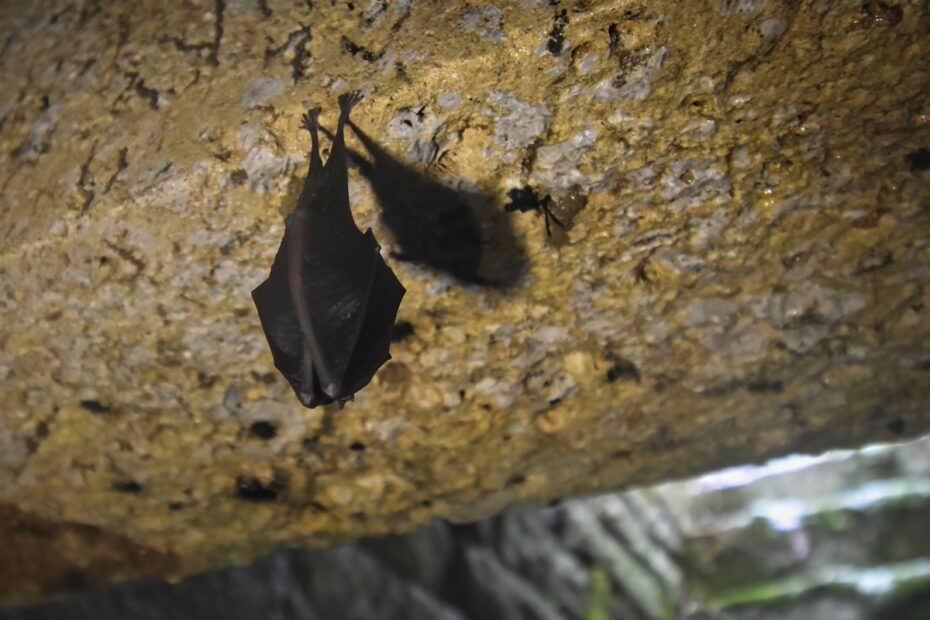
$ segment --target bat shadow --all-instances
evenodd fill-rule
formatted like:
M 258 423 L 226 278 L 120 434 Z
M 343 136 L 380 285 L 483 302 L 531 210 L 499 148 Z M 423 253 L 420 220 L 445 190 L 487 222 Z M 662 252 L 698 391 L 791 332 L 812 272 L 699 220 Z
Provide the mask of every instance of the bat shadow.
M 350 161 L 370 183 L 381 211 L 382 222 L 393 236 L 397 249 L 392 255 L 397 260 L 413 262 L 450 275 L 466 284 L 497 288 L 509 288 L 515 286 L 527 271 L 527 258 L 523 245 L 514 233 L 507 215 L 491 196 L 484 193 L 454 189 L 400 161 L 385 150 L 349 120 L 349 125 L 369 156 L 370 160 L 353 150 L 348 151 Z

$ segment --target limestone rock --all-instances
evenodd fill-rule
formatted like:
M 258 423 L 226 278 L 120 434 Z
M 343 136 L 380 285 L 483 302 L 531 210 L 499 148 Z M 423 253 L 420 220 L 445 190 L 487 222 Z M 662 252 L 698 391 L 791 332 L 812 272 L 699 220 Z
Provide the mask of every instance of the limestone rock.
M 930 428 L 930 227 L 928 7 L 920 3 L 738 2 L 498 2 L 473 6 L 417 2 L 296 3 L 272 0 L 108 3 L 61 1 L 37 4 L 6 2 L 0 27 L 0 188 L 0 503 L 5 507 L 0 537 L 45 553 L 49 542 L 21 536 L 22 528 L 82 527 L 101 534 L 67 539 L 106 555 L 105 571 L 64 553 L 30 584 L 0 578 L 7 599 L 41 595 L 67 586 L 143 574 L 176 577 L 253 558 L 284 543 L 321 545 L 410 528 L 436 517 L 469 521 L 513 504 L 652 482 L 780 454 L 917 434 Z M 394 359 L 345 410 L 303 410 L 275 371 L 248 294 L 266 275 L 306 169 L 309 141 L 298 125 L 307 106 L 322 106 L 324 126 L 333 127 L 336 95 L 353 88 L 367 95 L 354 120 L 382 149 L 394 176 L 380 186 L 355 170 L 349 185 L 359 226 L 372 227 L 409 292 L 399 312 L 405 336 L 393 346 Z M 547 241 L 541 217 L 503 211 L 507 190 L 527 184 L 558 202 L 585 195 L 561 243 Z M 420 264 L 390 258 L 401 246 L 378 215 L 384 188 L 417 207 L 403 215 L 424 244 Z M 425 193 L 463 202 L 451 220 L 424 211 Z M 444 257 L 444 248 L 479 251 L 478 277 L 463 283 L 457 266 L 474 257 Z M 480 225 L 481 247 L 458 248 L 455 225 Z M 0 559 L 0 576 L 16 570 Z

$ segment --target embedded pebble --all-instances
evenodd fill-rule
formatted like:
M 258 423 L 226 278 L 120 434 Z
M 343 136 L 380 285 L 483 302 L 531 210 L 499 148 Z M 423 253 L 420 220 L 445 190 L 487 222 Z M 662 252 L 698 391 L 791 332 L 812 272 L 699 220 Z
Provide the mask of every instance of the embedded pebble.
M 778 38 L 787 30 L 788 22 L 782 18 L 772 17 L 764 20 L 760 25 L 760 31 L 763 37 L 770 39 Z
M 264 76 L 260 76 L 253 80 L 247 87 L 240 102 L 244 108 L 252 108 L 260 105 L 272 99 L 282 93 L 284 88 L 284 83 L 281 78 Z
M 496 91 L 492 91 L 489 96 L 489 100 L 504 112 L 496 118 L 494 141 L 506 150 L 522 148 L 530 144 L 547 129 L 551 116 L 551 112 L 547 106 L 528 104 L 517 98 L 513 93 Z

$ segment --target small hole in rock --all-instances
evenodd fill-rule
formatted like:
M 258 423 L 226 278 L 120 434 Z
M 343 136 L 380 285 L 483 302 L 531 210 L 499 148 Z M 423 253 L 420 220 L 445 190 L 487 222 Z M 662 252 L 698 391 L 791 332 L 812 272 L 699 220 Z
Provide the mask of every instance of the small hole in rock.
M 237 496 L 243 500 L 257 502 L 268 502 L 277 499 L 278 486 L 275 482 L 266 486 L 259 479 L 252 477 L 240 476 L 236 478 L 236 484 Z
M 269 440 L 273 438 L 277 435 L 277 431 L 276 427 L 273 423 L 266 421 L 257 421 L 250 425 L 249 433 L 253 436 L 263 440 Z
M 240 168 L 235 170 L 230 174 L 230 178 L 234 185 L 243 185 L 248 179 L 248 173 L 244 170 Z
M 111 411 L 110 407 L 103 404 L 96 400 L 83 400 L 78 404 L 84 409 L 92 413 L 98 414 L 107 413 Z
M 354 442 L 349 446 L 350 450 L 355 451 L 357 452 L 364 451 L 366 448 L 365 444 L 357 441 L 355 442 Z
M 747 390 L 754 393 L 779 393 L 783 392 L 784 387 L 782 382 L 779 380 L 772 380 L 761 378 L 751 381 L 747 385 Z
M 113 482 L 112 488 L 116 491 L 124 493 L 135 494 L 142 492 L 143 488 L 140 484 L 132 480 L 125 480 L 121 481 Z
M 930 149 L 924 148 L 919 148 L 907 154 L 906 159 L 909 169 L 915 172 L 930 169 Z
M 621 358 L 615 358 L 613 365 L 608 370 L 606 374 L 607 381 L 611 383 L 621 379 L 631 379 L 639 383 L 641 380 L 641 375 L 636 365 L 631 361 Z

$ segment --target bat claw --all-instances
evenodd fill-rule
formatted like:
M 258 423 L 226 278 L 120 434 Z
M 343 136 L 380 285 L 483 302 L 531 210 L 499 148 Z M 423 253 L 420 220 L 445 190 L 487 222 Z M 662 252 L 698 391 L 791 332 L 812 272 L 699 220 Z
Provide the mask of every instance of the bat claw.
M 341 113 L 347 117 L 353 107 L 361 101 L 363 97 L 360 91 L 350 91 L 352 92 L 344 93 L 338 97 L 338 101 Z
M 312 133 L 319 128 L 318 120 L 320 112 L 320 108 L 312 108 L 305 113 L 302 117 L 301 127 L 306 130 Z

